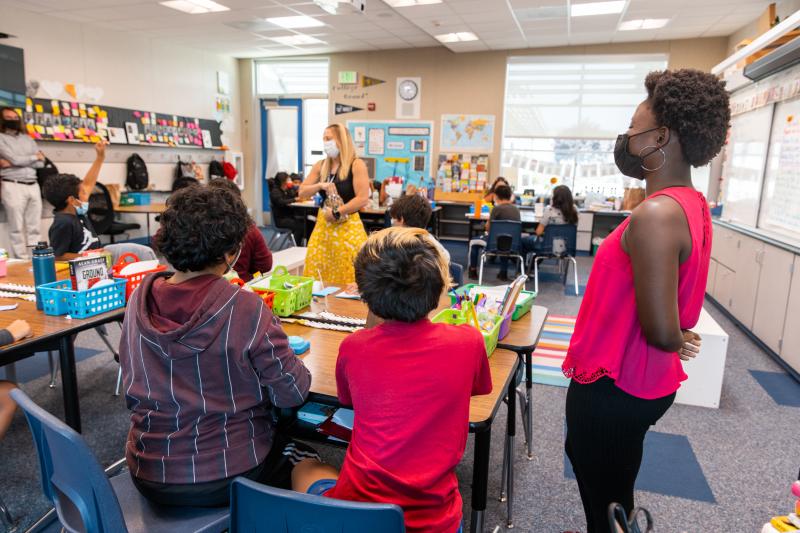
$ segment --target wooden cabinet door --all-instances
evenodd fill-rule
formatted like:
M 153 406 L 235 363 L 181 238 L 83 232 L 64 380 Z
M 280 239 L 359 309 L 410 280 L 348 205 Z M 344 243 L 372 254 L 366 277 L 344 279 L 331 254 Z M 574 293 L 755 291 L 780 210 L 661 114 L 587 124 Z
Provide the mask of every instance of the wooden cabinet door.
M 747 328 L 752 330 L 761 266 L 759 262 L 765 245 L 762 241 L 740 234 L 738 238 L 735 260 L 732 269 L 735 273 L 735 282 L 733 286 L 730 312 Z
M 795 256 L 791 286 L 789 293 L 787 310 L 784 324 L 783 339 L 780 352 L 781 358 L 785 361 L 797 371 L 800 372 L 800 256 Z
M 757 298 L 753 323 L 753 333 L 776 353 L 780 353 L 780 343 L 783 336 L 787 305 L 791 285 L 793 264 L 795 256 L 791 252 L 766 244 L 760 256 L 760 274 Z

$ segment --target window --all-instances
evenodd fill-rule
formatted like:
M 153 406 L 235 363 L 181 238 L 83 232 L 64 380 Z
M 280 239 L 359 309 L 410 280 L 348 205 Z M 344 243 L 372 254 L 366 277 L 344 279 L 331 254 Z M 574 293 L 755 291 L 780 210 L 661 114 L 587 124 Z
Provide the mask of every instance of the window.
M 280 96 L 327 95 L 329 91 L 329 65 L 327 59 L 259 61 L 256 64 L 256 90 L 259 95 Z
M 666 69 L 667 59 L 665 55 L 612 56 L 511 57 L 507 69 L 503 149 L 502 157 L 503 175 L 515 181 L 519 190 L 534 189 L 538 195 L 550 190 L 552 177 L 559 183 L 569 185 L 576 194 L 597 193 L 603 195 L 622 196 L 623 180 L 614 163 L 613 153 L 616 136 L 627 129 L 635 108 L 647 96 L 643 83 L 648 71 Z

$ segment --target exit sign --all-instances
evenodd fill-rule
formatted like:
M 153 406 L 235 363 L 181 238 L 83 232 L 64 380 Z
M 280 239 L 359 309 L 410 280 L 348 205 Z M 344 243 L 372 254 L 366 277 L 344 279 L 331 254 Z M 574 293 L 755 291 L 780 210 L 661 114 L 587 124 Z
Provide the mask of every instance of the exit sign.
M 356 71 L 339 71 L 339 84 L 357 84 L 358 79 L 358 75 Z

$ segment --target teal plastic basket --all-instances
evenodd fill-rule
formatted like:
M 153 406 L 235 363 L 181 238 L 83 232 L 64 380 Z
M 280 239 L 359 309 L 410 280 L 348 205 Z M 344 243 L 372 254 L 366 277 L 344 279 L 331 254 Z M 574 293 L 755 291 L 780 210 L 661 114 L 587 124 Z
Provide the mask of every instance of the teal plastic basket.
M 73 318 L 86 318 L 120 308 L 125 306 L 125 297 L 126 279 L 114 279 L 113 285 L 107 285 L 102 287 L 89 289 L 85 291 L 77 291 L 71 290 L 71 280 L 62 280 L 37 286 L 45 314 L 55 316 L 68 314 Z

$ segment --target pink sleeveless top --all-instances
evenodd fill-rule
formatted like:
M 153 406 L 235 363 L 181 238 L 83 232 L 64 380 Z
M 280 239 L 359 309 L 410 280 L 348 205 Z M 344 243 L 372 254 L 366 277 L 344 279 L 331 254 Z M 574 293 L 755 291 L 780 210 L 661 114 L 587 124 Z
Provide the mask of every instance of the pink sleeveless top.
M 656 399 L 672 394 L 687 377 L 677 353 L 666 352 L 648 345 L 638 319 L 631 259 L 621 246 L 621 238 L 629 222 L 629 218 L 624 221 L 604 240 L 597 253 L 566 358 L 562 367 L 564 374 L 580 383 L 591 383 L 604 376 L 614 379 L 617 387 L 634 396 L 645 399 Z M 680 325 L 681 329 L 690 329 L 696 325 L 703 305 L 710 259 L 712 231 L 709 209 L 703 195 L 690 187 L 674 187 L 662 190 L 648 197 L 645 201 L 657 196 L 668 196 L 679 203 L 687 219 L 692 241 L 691 255 L 679 266 L 678 302 Z

